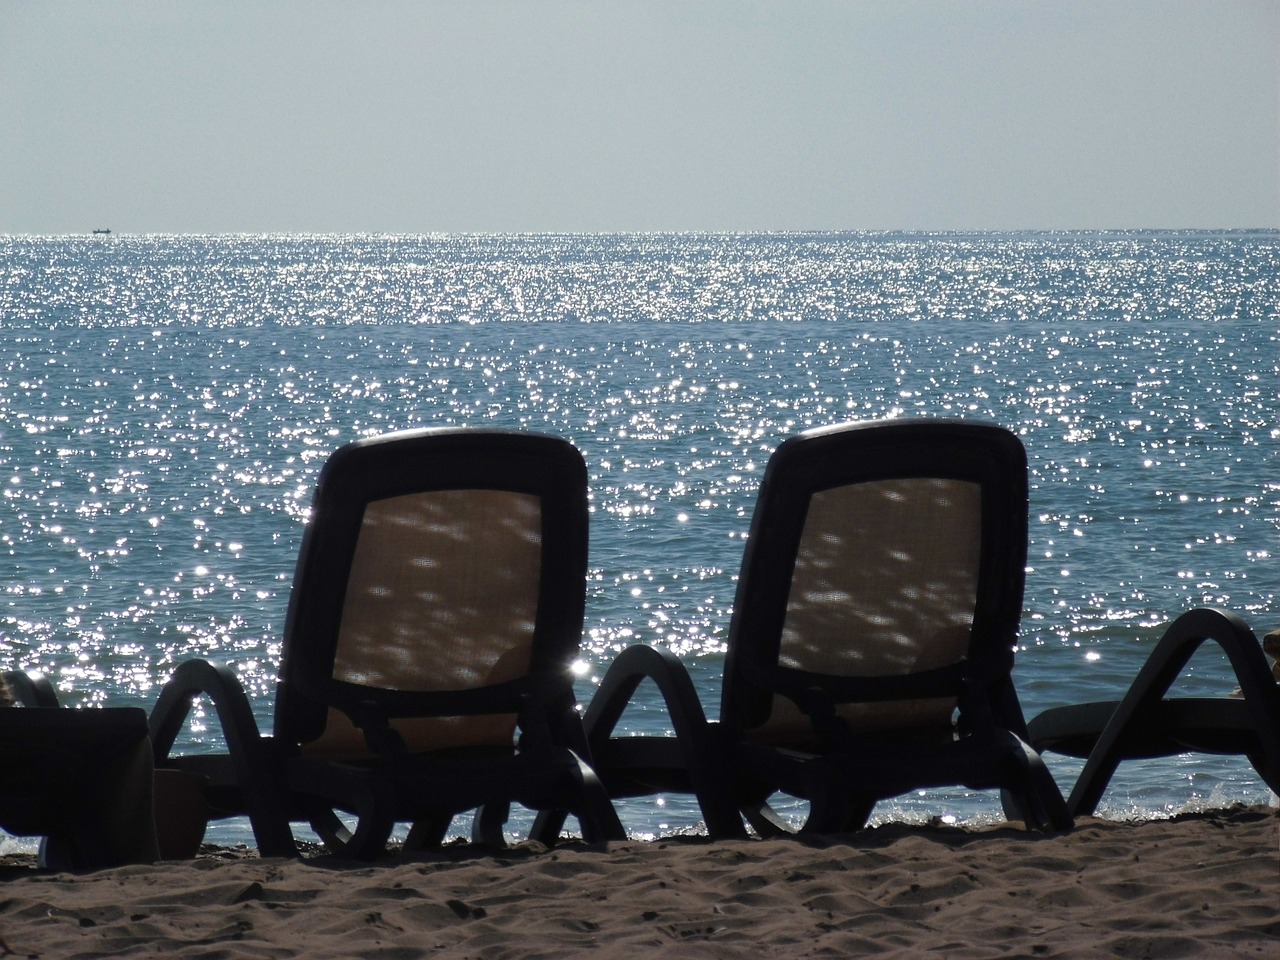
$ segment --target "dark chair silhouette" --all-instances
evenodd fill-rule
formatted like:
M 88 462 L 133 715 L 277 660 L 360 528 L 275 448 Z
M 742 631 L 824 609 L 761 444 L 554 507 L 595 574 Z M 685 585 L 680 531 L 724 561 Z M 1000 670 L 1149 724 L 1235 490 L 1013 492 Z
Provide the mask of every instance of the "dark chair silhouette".
M 1122 700 L 1079 704 L 1046 710 L 1029 723 L 1031 741 L 1039 749 L 1087 759 L 1067 803 L 1074 816 L 1092 815 L 1121 761 L 1169 756 L 1190 752 L 1246 756 L 1272 791 L 1280 792 L 1280 690 L 1255 635 L 1241 618 L 1227 611 L 1203 608 L 1182 613 L 1166 630 Z M 1240 683 L 1241 698 L 1170 697 L 1166 695 L 1197 649 L 1208 641 L 1223 648 Z
M 8 671 L 3 674 L 3 681 L 14 703 L 29 707 L 56 707 L 60 706 L 55 690 L 47 678 L 40 674 L 29 674 L 23 671 Z
M 944 420 L 914 420 L 846 425 L 809 431 L 783 441 L 767 464 L 747 543 L 729 632 L 719 723 L 708 723 L 684 666 L 669 652 L 641 645 L 624 650 L 609 669 L 584 718 L 600 777 L 614 798 L 669 792 L 694 792 L 712 836 L 743 836 L 742 816 L 762 835 L 787 828 L 767 802 L 778 791 L 810 801 L 806 831 L 833 832 L 862 828 L 877 801 L 919 788 L 952 785 L 1001 789 L 1007 811 L 1039 829 L 1070 827 L 1062 796 L 1040 758 L 1026 742 L 1026 727 L 1010 675 L 1022 601 L 1027 535 L 1026 454 L 1016 436 L 996 426 Z M 611 736 L 640 682 L 654 681 L 670 712 L 675 738 Z
M 59 709 L 56 694 L 44 678 L 16 671 L 3 674 L 17 706 L 0 709 L 0 827 L 13 835 L 42 837 L 40 865 L 56 869 L 89 870 L 159 860 L 153 811 L 152 758 L 145 711 L 137 708 Z
M 395 822 L 411 823 L 409 846 L 438 846 L 455 815 L 476 808 L 475 838 L 499 844 L 510 803 L 570 808 L 588 840 L 622 838 L 622 826 L 590 766 L 569 670 L 579 650 L 584 607 L 588 512 L 586 466 L 573 445 L 549 436 L 491 430 L 444 429 L 411 431 L 358 441 L 336 451 L 321 471 L 297 566 L 286 621 L 272 735 L 260 735 L 247 696 L 228 668 L 197 659 L 180 665 L 151 712 L 151 732 L 160 768 L 175 767 L 204 776 L 211 816 L 248 814 L 262 855 L 296 855 L 290 821 L 307 820 L 330 848 L 343 856 L 367 858 L 382 852 Z M 198 695 L 212 699 L 228 746 L 225 754 L 172 757 L 172 745 Z M 342 814 L 356 817 L 355 830 L 345 827 Z

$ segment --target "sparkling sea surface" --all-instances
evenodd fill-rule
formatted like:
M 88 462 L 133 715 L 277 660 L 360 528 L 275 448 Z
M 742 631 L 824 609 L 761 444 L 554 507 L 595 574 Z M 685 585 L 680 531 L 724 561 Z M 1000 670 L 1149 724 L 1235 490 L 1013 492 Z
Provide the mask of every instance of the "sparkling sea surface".
M 1280 233 L 1126 233 L 673 235 L 0 237 L 0 584 L 0 665 L 46 673 L 67 705 L 150 705 L 173 665 L 191 655 L 222 658 L 242 676 L 266 730 L 292 571 L 316 473 L 333 448 L 360 436 L 420 425 L 491 425 L 557 433 L 578 444 L 589 464 L 593 504 L 591 560 L 579 692 L 584 701 L 616 651 L 635 641 L 666 645 L 683 656 L 713 717 L 736 575 L 759 479 L 771 450 L 787 435 L 813 425 L 907 416 L 969 417 L 999 422 L 1021 434 L 1031 465 L 1030 557 L 1016 680 L 1027 716 L 1060 704 L 1120 696 L 1170 619 L 1192 606 L 1225 606 L 1243 615 L 1259 635 L 1279 626 Z M 1099 811 L 1108 817 L 1150 816 L 1271 798 L 1243 759 L 1187 756 L 1123 765 Z M 872 822 L 942 817 L 972 824 L 1001 819 L 996 795 L 956 789 L 909 795 L 878 806 Z M 698 829 L 693 799 L 674 796 L 620 805 L 627 828 L 640 837 Z M 1199 653 L 1177 690 L 1225 696 L 1236 684 L 1217 648 Z M 623 719 L 630 732 L 667 731 L 660 706 L 646 697 Z M 218 749 L 216 730 L 199 723 L 181 742 L 186 751 Z M 245 822 L 211 825 L 208 840 L 252 842 Z M 1080 764 L 1049 757 L 1065 794 Z

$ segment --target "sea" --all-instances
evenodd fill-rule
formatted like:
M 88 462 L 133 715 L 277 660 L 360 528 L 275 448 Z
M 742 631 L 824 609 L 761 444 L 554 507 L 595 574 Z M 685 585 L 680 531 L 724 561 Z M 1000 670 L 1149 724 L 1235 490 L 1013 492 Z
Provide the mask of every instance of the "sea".
M 1173 617 L 1206 604 L 1239 612 L 1260 635 L 1280 626 L 1280 232 L 638 234 L 600 235 L 170 235 L 0 236 L 0 665 L 48 675 L 66 706 L 150 706 L 172 668 L 187 657 L 217 657 L 240 674 L 264 731 L 270 729 L 281 630 L 315 476 L 330 451 L 355 438 L 423 425 L 498 426 L 559 434 L 580 447 L 589 466 L 592 504 L 587 610 L 577 687 L 584 703 L 618 651 L 638 642 L 671 648 L 687 663 L 709 715 L 717 716 L 726 635 L 741 555 L 763 466 L 781 439 L 810 427 L 852 421 L 923 417 L 969 418 L 1007 425 L 1030 454 L 1030 562 L 1014 678 L 1027 716 L 1061 704 L 1120 696 Z M 1193 755 L 1122 765 L 1099 811 L 1110 818 L 1145 818 L 1275 799 L 1244 759 Z M 992 823 L 1002 818 L 996 795 L 960 789 L 923 791 L 878 804 L 872 822 Z M 620 803 L 624 825 L 641 838 L 700 831 L 693 799 L 674 795 Z M 1229 695 L 1236 682 L 1219 650 L 1204 648 L 1175 689 L 1198 695 Z M 660 701 L 645 689 L 621 725 L 629 734 L 671 731 Z M 219 750 L 220 737 L 205 708 L 178 742 L 184 752 Z M 213 823 L 207 840 L 252 844 L 247 822 Z M 1065 794 L 1081 764 L 1048 757 Z M 802 804 L 781 807 L 798 823 Z

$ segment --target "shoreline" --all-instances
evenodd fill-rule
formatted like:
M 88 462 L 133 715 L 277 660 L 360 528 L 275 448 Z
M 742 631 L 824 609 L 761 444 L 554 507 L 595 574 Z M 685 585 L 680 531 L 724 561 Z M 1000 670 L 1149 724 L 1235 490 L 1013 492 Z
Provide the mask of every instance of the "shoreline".
M 1042 835 L 1008 823 L 982 828 L 889 824 L 846 836 L 713 842 L 702 836 L 593 845 L 569 841 L 550 850 L 534 842 L 488 853 L 462 843 L 434 853 L 397 853 L 371 864 L 347 864 L 324 855 L 298 861 L 259 858 L 250 849 L 207 846 L 196 859 L 73 875 L 37 870 L 28 854 L 0 857 L 6 897 L 0 908 L 0 956 L 26 956 L 463 957 L 509 958 L 660 955 L 733 957 L 912 956 L 931 948 L 956 957 L 1093 957 L 1270 956 L 1280 932 L 1280 814 L 1275 807 L 1238 807 L 1133 823 L 1084 817 L 1070 833 Z

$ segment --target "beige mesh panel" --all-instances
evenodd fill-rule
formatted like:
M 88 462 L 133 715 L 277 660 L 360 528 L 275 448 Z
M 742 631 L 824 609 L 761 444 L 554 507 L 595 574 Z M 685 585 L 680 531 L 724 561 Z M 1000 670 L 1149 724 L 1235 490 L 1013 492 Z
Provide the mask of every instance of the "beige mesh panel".
M 537 496 L 506 491 L 454 490 L 415 494 L 373 502 L 366 509 L 348 584 L 334 670 L 335 678 L 363 685 L 406 691 L 455 691 L 516 679 L 528 673 L 538 603 L 541 554 L 541 502 Z M 412 750 L 512 742 L 514 716 L 405 720 L 395 722 Z M 328 754 L 365 753 L 363 737 L 344 717 L 332 713 L 324 737 L 308 751 Z
M 966 655 L 975 606 L 981 539 L 981 489 L 978 484 L 956 480 L 914 478 L 861 483 L 819 492 L 811 498 L 792 580 L 781 642 L 780 662 L 783 666 L 842 676 L 900 675 L 956 663 Z M 854 705 L 840 709 L 857 729 L 949 724 L 954 705 L 953 699 Z M 808 737 L 810 725 L 789 700 L 778 697 L 766 728 L 757 734 L 771 740 Z

